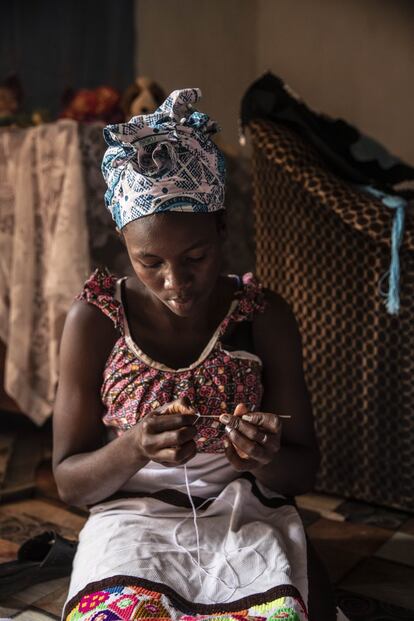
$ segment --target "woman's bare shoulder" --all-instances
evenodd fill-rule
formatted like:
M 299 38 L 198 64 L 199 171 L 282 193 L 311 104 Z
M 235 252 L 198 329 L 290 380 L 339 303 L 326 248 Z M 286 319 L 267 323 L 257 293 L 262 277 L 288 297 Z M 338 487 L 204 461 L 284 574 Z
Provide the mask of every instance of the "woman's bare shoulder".
M 263 292 L 265 304 L 263 312 L 254 314 L 254 323 L 257 331 L 261 332 L 266 331 L 268 335 L 268 330 L 280 332 L 287 332 L 291 336 L 297 335 L 298 330 L 298 326 L 296 318 L 291 306 L 279 293 L 267 288 L 263 288 Z
M 61 371 L 69 372 L 76 371 L 77 366 L 87 366 L 90 371 L 100 373 L 110 352 L 120 335 L 112 320 L 97 307 L 83 300 L 75 300 L 69 310 L 66 317 L 61 341 L 60 354 L 60 361 Z
M 102 422 L 103 406 L 100 395 L 104 367 L 118 336 L 117 332 L 111 319 L 103 314 L 97 307 L 81 300 L 76 300 L 67 313 L 61 341 L 59 356 L 59 378 L 54 407 L 54 442 L 53 459 L 54 469 L 62 461 L 71 455 L 97 449 L 101 446 L 104 433 L 104 427 Z
M 279 294 L 269 289 L 264 289 L 265 307 L 262 313 L 256 313 L 253 322 L 253 333 L 256 354 L 262 359 L 264 366 L 272 370 L 295 369 L 299 372 L 303 365 L 302 352 L 302 342 L 300 330 L 294 313 L 289 303 Z

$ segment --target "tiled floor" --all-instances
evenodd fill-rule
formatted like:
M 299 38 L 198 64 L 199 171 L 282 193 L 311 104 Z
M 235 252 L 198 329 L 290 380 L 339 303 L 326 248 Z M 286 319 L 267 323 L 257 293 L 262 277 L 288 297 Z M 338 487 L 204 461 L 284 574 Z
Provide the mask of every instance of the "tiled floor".
M 401 511 L 374 507 L 358 502 L 345 502 L 343 498 L 317 494 L 308 494 L 297 499 L 307 532 L 325 563 L 337 588 L 338 603 L 352 621 L 414 621 L 414 517 Z M 15 559 L 19 547 L 25 540 L 45 530 L 55 529 L 67 538 L 76 539 L 87 514 L 78 509 L 70 509 L 59 500 L 51 473 L 50 458 L 50 436 L 43 446 L 44 461 L 35 468 L 35 475 L 30 475 L 34 463 L 28 464 L 28 477 L 32 476 L 32 493 L 27 481 L 19 474 L 17 498 L 6 494 L 0 507 L 0 563 Z M 0 602 L 0 621 L 5 618 L 22 621 L 44 621 L 59 618 L 68 587 L 68 577 L 32 586 Z M 6 453 L 5 443 L 0 441 L 0 453 Z
M 324 495 L 312 494 L 297 498 L 298 506 L 306 508 L 304 520 L 308 534 L 326 565 L 332 580 L 337 587 L 338 603 L 352 621 L 391 621 L 414 620 L 414 520 L 408 513 L 373 506 L 358 502 L 350 502 Z M 318 504 L 320 504 L 320 515 L 318 515 Z

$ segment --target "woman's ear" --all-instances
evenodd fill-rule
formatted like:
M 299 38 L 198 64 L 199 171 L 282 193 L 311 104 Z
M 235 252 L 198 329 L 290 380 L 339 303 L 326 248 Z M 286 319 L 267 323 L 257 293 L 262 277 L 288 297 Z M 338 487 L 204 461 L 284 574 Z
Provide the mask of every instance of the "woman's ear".
M 115 228 L 116 232 L 116 233 L 124 247 L 126 247 L 126 244 L 123 232 L 117 227 Z

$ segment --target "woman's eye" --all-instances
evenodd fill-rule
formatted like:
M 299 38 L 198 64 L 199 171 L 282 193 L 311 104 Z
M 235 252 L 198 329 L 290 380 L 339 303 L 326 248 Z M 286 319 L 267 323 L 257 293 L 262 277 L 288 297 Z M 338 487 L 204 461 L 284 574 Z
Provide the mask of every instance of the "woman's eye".
M 141 262 L 142 267 L 146 268 L 147 269 L 151 269 L 159 267 L 161 264 L 162 263 L 157 263 L 149 265 L 142 263 Z
M 189 257 L 187 258 L 191 261 L 195 261 L 194 262 L 200 261 L 204 259 L 206 255 L 199 255 L 201 256 L 193 257 Z

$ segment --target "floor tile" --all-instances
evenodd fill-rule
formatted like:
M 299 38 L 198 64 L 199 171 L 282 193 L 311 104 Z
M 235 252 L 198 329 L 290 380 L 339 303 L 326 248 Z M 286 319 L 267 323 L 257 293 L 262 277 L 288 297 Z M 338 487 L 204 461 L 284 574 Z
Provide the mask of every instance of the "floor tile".
M 86 517 L 75 514 L 69 510 L 45 500 L 37 499 L 30 499 L 4 505 L 0 506 L 0 531 L 2 538 L 11 540 L 17 543 L 21 543 L 27 539 L 46 530 L 55 530 L 65 537 L 77 540 L 79 532 L 86 520 Z
M 414 517 L 410 518 L 410 519 L 403 523 L 400 529 L 401 532 L 404 532 L 409 534 L 414 535 Z
M 332 512 L 343 502 L 343 498 L 322 494 L 310 493 L 308 494 L 301 495 L 296 498 L 298 506 L 302 508 L 310 510 L 319 512 L 321 514 L 325 512 Z
M 346 546 L 342 547 L 334 545 L 329 541 L 315 540 L 312 543 L 323 563 L 333 584 L 337 584 L 345 576 L 360 562 L 361 558 L 359 554 L 348 548 Z
M 19 548 L 18 544 L 8 540 L 0 539 L 0 563 L 4 563 L 15 560 L 17 557 L 17 552 Z
M 55 530 L 65 537 L 73 539 L 76 537 L 72 529 L 68 529 L 62 528 L 51 522 L 41 520 L 28 516 L 16 514 L 15 517 L 8 515 L 0 514 L 0 531 L 3 537 L 15 543 L 20 545 L 29 539 L 46 531 Z
M 352 524 L 345 522 L 339 523 L 323 518 L 321 518 L 306 528 L 308 535 L 326 567 L 332 581 L 335 585 L 345 576 L 360 562 L 375 552 L 391 535 L 391 531 L 361 524 Z
M 369 524 L 392 530 L 398 530 L 404 522 L 410 518 L 410 514 L 397 510 L 374 506 L 367 503 L 352 501 L 346 501 L 336 508 L 336 512 L 344 515 L 348 522 Z
M 403 532 L 397 532 L 376 551 L 375 556 L 379 558 L 382 558 L 399 563 L 405 564 L 414 567 L 414 536 Z
M 313 542 L 320 541 L 325 541 L 333 545 L 340 547 L 345 547 L 359 555 L 360 558 L 372 555 L 393 533 L 388 530 L 364 524 L 356 524 L 345 522 L 339 523 L 323 518 L 307 527 L 307 533 Z
M 43 438 L 40 430 L 33 430 L 27 431 L 23 430 L 17 433 L 13 445 L 13 449 L 8 460 L 7 468 L 0 492 L 1 497 L 3 502 L 22 497 L 31 496 L 35 490 L 35 474 L 38 464 L 42 461 L 43 453 Z
M 31 608 L 19 614 L 13 618 L 13 621 L 49 621 L 52 619 L 57 619 L 57 617 L 53 615 L 44 613 L 43 612 L 34 610 Z
M 69 587 L 70 577 L 64 579 L 65 581 L 58 589 L 53 591 L 33 603 L 33 607 L 37 608 L 46 612 L 54 614 L 58 616 L 61 615 L 68 593 Z
M 28 539 L 52 527 L 51 523 L 44 523 L 32 518 L 23 515 L 15 514 L 14 517 L 7 514 L 0 513 L 0 531 L 3 538 L 20 545 Z
M 338 588 L 336 592 L 337 604 L 346 615 L 353 621 L 413 621 L 413 611 L 409 610 L 359 594 L 352 593 Z
M 362 562 L 343 579 L 339 584 L 340 588 L 348 591 L 357 593 L 414 611 L 414 569 L 405 565 L 401 565 L 377 558 L 369 558 Z
M 32 585 L 26 589 L 15 594 L 18 599 L 27 604 L 37 604 L 38 601 L 48 597 L 53 593 L 59 590 L 67 589 L 69 584 L 69 577 L 64 577 Z
M 3 600 L 0 600 L 0 617 L 13 617 L 20 612 L 21 612 L 27 608 L 27 604 L 17 598 L 9 596 Z

